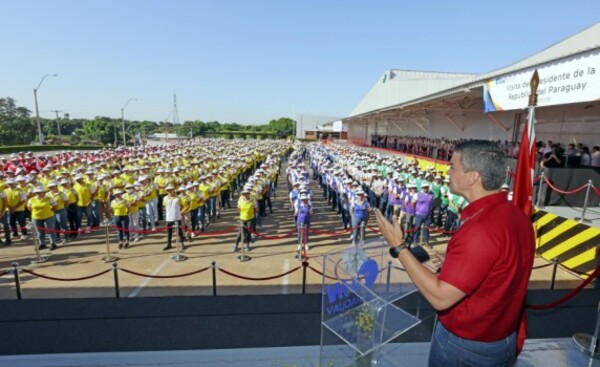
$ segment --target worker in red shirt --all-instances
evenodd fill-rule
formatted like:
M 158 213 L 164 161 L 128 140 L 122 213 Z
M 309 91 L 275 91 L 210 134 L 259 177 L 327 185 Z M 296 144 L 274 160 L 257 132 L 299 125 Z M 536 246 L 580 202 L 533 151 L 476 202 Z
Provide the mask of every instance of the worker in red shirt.
M 535 243 L 533 229 L 530 219 L 518 208 L 507 200 L 506 193 L 500 190 L 505 175 L 506 153 L 492 141 L 473 140 L 458 144 L 454 148 L 449 175 L 451 192 L 465 197 L 470 204 L 461 213 L 462 224 L 448 244 L 446 257 L 438 276 L 419 262 L 406 247 L 400 226 L 390 224 L 381 213 L 377 211 L 377 221 L 387 242 L 391 247 L 390 254 L 400 261 L 419 290 L 438 313 L 439 319 L 432 339 L 429 360 L 429 366 L 512 366 L 516 360 L 516 331 L 521 320 L 527 287 L 533 264 Z

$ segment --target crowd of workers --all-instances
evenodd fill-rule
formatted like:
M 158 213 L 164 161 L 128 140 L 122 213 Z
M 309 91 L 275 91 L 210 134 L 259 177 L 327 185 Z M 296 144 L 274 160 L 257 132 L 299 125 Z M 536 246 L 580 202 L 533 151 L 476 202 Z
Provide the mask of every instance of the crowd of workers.
M 27 239 L 28 233 L 27 221 L 31 221 L 40 249 L 47 248 L 47 237 L 51 249 L 56 249 L 60 243 L 72 241 L 106 221 L 112 220 L 118 232 L 119 248 L 126 248 L 143 237 L 144 233 L 152 233 L 161 223 L 167 226 L 167 243 L 164 250 L 171 249 L 173 231 L 178 228 L 181 246 L 220 217 L 222 208 L 230 208 L 234 192 L 241 191 L 243 198 L 252 194 L 251 200 L 256 202 L 256 213 L 252 212 L 252 219 L 261 224 L 266 206 L 270 206 L 270 194 L 275 188 L 281 162 L 292 148 L 293 143 L 286 141 L 229 141 L 220 140 L 195 140 L 177 144 L 142 148 L 105 149 L 93 152 L 66 152 L 34 155 L 30 152 L 3 157 L 0 167 L 0 220 L 4 233 L 3 245 L 9 246 L 15 238 Z

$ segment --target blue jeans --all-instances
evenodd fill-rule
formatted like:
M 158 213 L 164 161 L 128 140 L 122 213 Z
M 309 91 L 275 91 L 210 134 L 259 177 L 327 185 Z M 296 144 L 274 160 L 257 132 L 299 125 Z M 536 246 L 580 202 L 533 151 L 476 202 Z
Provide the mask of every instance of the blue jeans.
M 484 366 L 489 367 L 512 366 L 516 360 L 516 333 L 514 332 L 509 336 L 498 341 L 494 342 L 481 342 L 464 339 L 453 334 L 444 327 L 441 322 L 438 322 L 432 339 L 429 357 L 429 366 L 434 367 L 441 366 L 445 367 L 464 366 Z
M 91 204 L 91 208 L 92 224 L 91 226 L 98 227 L 100 224 L 100 210 L 99 212 L 100 201 L 98 200 L 93 200 Z
M 77 217 L 76 228 L 79 229 L 82 227 L 82 219 L 84 214 L 85 214 L 88 227 L 92 227 L 93 225 L 93 221 L 91 204 L 90 206 L 84 207 L 77 206 Z
M 309 233 L 310 223 L 297 223 L 297 236 L 298 244 L 302 244 L 302 232 L 304 232 L 304 240 L 307 245 L 308 245 Z
M 117 239 L 120 241 L 125 241 L 126 239 L 127 243 L 130 239 L 130 232 L 128 231 L 129 227 L 129 218 L 127 215 L 123 216 L 116 216 L 115 214 L 114 219 L 114 223 L 116 227 L 121 228 L 121 230 L 117 229 Z M 123 230 L 126 229 L 127 231 Z
M 69 228 L 67 222 L 67 213 L 66 208 L 64 208 L 55 211 L 55 229 L 65 231 L 69 230 Z M 57 233 L 57 238 L 60 238 L 60 233 Z M 67 238 L 69 234 L 65 234 L 65 238 Z
M 429 225 L 431 224 L 430 219 L 430 215 L 415 215 L 415 224 L 414 226 L 415 230 L 413 234 L 413 243 L 416 244 L 421 232 L 421 226 L 423 226 L 423 239 L 424 243 L 428 244 L 429 240 Z
M 352 228 L 356 228 L 352 230 L 353 242 L 353 243 L 357 243 L 359 241 L 364 240 L 364 235 L 366 234 L 362 231 L 361 227 L 361 223 L 365 222 L 364 223 L 365 229 L 366 232 L 367 218 L 363 219 L 355 217 L 352 217 Z
M 50 217 L 42 220 L 38 219 L 31 219 L 34 227 L 34 231 L 37 235 L 39 243 L 39 248 L 46 248 L 45 238 L 47 232 L 50 237 L 51 245 L 54 246 L 56 245 L 56 233 L 54 232 L 55 226 L 55 216 Z M 44 228 L 47 228 L 51 231 L 45 231 Z

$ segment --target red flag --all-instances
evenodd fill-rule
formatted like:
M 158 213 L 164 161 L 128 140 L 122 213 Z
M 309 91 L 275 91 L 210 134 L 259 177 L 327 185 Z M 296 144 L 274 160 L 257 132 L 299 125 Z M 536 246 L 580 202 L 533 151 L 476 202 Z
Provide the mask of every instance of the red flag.
M 533 181 L 535 165 L 536 149 L 535 133 L 534 129 L 533 122 L 528 120 L 523 130 L 519 152 L 517 163 L 516 174 L 513 190 L 513 203 L 522 210 L 527 216 L 531 216 L 533 187 Z
M 536 143 L 534 125 L 534 118 L 529 118 L 523 130 L 517 163 L 515 182 L 513 188 L 513 203 L 522 210 L 529 217 L 531 217 L 533 189 L 533 181 L 535 165 L 536 151 Z M 518 356 L 523 348 L 527 333 L 527 321 L 525 309 L 523 308 L 517 331 L 517 346 L 516 355 Z M 533 117 L 534 113 L 530 112 L 530 117 Z

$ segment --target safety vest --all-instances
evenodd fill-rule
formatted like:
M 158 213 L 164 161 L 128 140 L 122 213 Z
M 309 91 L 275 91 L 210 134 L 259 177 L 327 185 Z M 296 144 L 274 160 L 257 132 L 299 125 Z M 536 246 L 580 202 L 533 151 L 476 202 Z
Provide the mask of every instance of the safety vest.
M 127 216 L 128 214 L 128 209 L 129 203 L 125 200 L 120 200 L 116 199 L 111 202 L 111 207 L 113 210 L 113 214 L 116 216 Z
M 53 200 L 48 197 L 44 197 L 40 198 L 37 196 L 33 196 L 29 201 L 29 205 L 31 208 L 31 215 L 32 219 L 40 220 L 44 220 L 49 218 L 54 215 L 52 208 L 52 204 Z
M 246 221 L 250 220 L 255 218 L 254 201 L 252 200 L 246 200 L 242 197 L 238 200 L 238 204 L 240 212 L 240 220 L 245 221 Z

